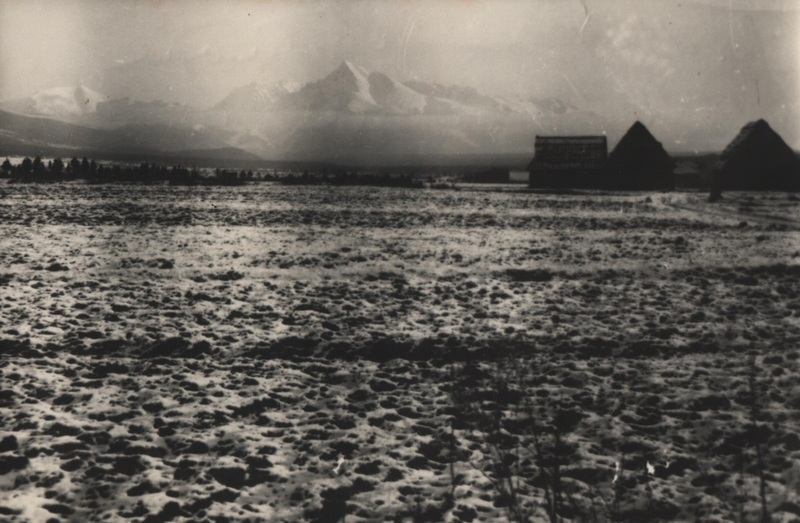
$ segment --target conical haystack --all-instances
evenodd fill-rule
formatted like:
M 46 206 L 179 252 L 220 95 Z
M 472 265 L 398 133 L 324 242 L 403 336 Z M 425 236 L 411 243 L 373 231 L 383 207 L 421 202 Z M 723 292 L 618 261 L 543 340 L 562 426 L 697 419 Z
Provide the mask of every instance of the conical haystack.
M 770 126 L 765 120 L 761 119 L 745 125 L 737 136 L 726 148 L 720 157 L 721 165 L 717 181 L 717 190 L 755 190 L 796 191 L 800 190 L 800 163 L 796 154 Z
M 673 173 L 675 165 L 673 161 L 661 145 L 643 124 L 637 121 L 626 133 L 609 156 L 606 166 L 606 188 L 614 190 L 665 190 L 674 188 L 674 178 Z

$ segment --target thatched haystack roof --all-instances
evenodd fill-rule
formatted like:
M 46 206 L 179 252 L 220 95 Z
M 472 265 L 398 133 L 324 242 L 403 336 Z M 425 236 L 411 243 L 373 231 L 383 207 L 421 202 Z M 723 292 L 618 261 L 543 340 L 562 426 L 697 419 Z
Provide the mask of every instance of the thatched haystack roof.
M 725 149 L 720 157 L 721 163 L 718 184 L 720 190 L 779 190 L 796 191 L 800 190 L 800 163 L 796 154 L 765 120 L 761 119 L 745 125 L 734 139 Z

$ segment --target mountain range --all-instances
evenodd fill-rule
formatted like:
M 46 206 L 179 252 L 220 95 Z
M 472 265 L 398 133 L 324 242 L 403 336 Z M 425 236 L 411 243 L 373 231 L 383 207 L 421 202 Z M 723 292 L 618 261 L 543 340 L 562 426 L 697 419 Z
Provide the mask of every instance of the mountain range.
M 108 152 L 149 151 L 165 155 L 206 150 L 236 158 L 324 161 L 345 164 L 400 164 L 435 155 L 490 155 L 532 152 L 534 134 L 602 132 L 606 124 L 600 116 L 555 98 L 505 98 L 484 93 L 470 87 L 434 84 L 416 80 L 403 82 L 381 72 L 372 72 L 346 61 L 322 79 L 302 85 L 291 83 L 252 83 L 233 90 L 221 100 L 203 107 L 152 100 L 113 99 L 84 86 L 51 88 L 26 98 L 0 102 L 0 146 L 7 155 L 19 147 L 34 148 L 46 154 L 49 149 L 84 151 L 98 156 Z
M 447 86 L 416 81 L 401 82 L 381 72 L 370 72 L 345 60 L 340 66 L 323 79 L 302 86 L 280 82 L 271 85 L 254 83 L 234 91 L 212 108 L 218 111 L 249 112 L 297 111 L 330 112 L 358 114 L 405 115 L 472 115 L 517 114 L 540 116 L 544 114 L 562 115 L 579 109 L 556 98 L 540 99 L 509 99 L 482 93 L 471 87 Z

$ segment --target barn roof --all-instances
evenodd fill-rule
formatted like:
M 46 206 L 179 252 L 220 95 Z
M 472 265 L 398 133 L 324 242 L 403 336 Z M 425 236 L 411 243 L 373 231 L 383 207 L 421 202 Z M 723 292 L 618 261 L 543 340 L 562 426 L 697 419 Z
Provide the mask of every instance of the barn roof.
M 607 141 L 605 136 L 536 136 L 535 145 L 535 155 L 528 167 L 530 171 L 535 166 L 551 169 L 591 169 L 601 167 L 607 156 Z
M 548 136 L 536 135 L 536 144 L 561 144 L 565 143 L 574 144 L 583 144 L 606 145 L 606 136 L 602 135 L 567 136 Z

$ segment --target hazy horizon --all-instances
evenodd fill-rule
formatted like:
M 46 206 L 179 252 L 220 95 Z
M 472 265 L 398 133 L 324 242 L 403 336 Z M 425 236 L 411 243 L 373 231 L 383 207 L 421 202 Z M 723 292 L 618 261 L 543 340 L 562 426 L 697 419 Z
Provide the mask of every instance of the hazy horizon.
M 208 109 L 236 88 L 254 82 L 310 82 L 324 77 L 345 60 L 404 81 L 415 80 L 473 87 L 482 91 L 508 97 L 554 97 L 603 117 L 612 142 L 636 120 L 644 122 L 669 151 L 717 151 L 726 145 L 746 122 L 764 117 L 794 149 L 800 149 L 800 56 L 800 4 L 791 1 L 697 0 L 620 1 L 596 0 L 405 1 L 291 2 L 287 0 L 190 3 L 184 0 L 112 3 L 90 0 L 63 3 L 47 0 L 24 2 L 0 0 L 0 100 L 22 98 L 49 87 L 85 85 L 111 99 L 164 100 Z

